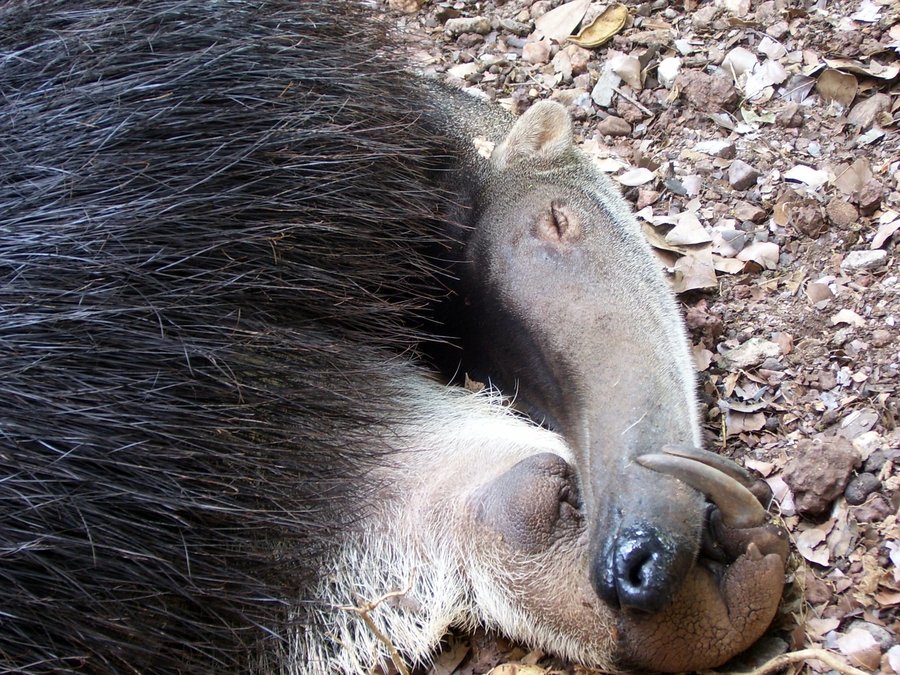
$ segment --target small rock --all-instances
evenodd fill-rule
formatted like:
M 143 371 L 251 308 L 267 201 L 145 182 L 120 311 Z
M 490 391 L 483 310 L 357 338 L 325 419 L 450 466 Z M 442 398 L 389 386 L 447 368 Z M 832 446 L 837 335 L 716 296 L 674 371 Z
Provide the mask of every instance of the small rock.
M 860 127 L 865 130 L 872 126 L 876 118 L 880 113 L 889 111 L 891 104 L 889 95 L 882 93 L 877 93 L 867 99 L 865 99 L 853 106 L 847 117 L 849 123 Z
M 597 129 L 599 133 L 612 136 L 627 136 L 631 134 L 632 128 L 630 124 L 621 118 L 613 116 L 609 116 L 597 125 Z
M 538 65 L 548 63 L 551 51 L 551 44 L 549 40 L 542 40 L 536 41 L 532 41 L 525 44 L 522 50 L 522 59 L 526 62 Z
M 746 190 L 755 185 L 762 173 L 742 160 L 733 160 L 728 170 L 728 180 L 732 187 L 737 190 Z
M 876 431 L 870 430 L 860 434 L 851 440 L 853 445 L 864 461 L 867 461 L 873 453 L 881 447 L 882 443 L 882 436 Z M 877 471 L 871 471 L 866 465 L 863 470 L 870 473 L 876 473 Z
M 845 497 L 848 504 L 856 506 L 864 503 L 869 495 L 880 487 L 880 481 L 876 476 L 870 473 L 861 473 L 850 480 L 845 491 Z
M 659 83 L 667 89 L 671 89 L 680 71 L 682 63 L 682 59 L 675 57 L 670 57 L 662 60 L 659 64 L 657 70 L 657 76 Z
M 723 333 L 724 329 L 724 323 L 721 316 L 710 311 L 707 303 L 705 299 L 699 301 L 696 305 L 688 307 L 685 316 L 685 321 L 688 328 L 692 335 L 698 338 L 701 343 L 708 345 L 713 345 Z
M 529 24 L 511 19 L 506 18 L 500 20 L 499 24 L 502 29 L 519 37 L 526 37 L 531 33 L 532 28 Z
M 858 201 L 860 212 L 868 215 L 878 209 L 881 204 L 883 196 L 883 186 L 877 179 L 873 178 L 867 181 L 860 191 L 858 197 Z
M 644 189 L 642 188 L 638 190 L 638 197 L 636 205 L 636 209 L 640 210 L 657 202 L 661 196 L 660 192 L 650 189 Z
M 887 251 L 880 249 L 874 250 L 857 250 L 849 252 L 844 258 L 840 266 L 842 270 L 849 272 L 872 269 L 879 267 L 883 264 L 887 257 Z
M 776 114 L 776 124 L 785 128 L 800 128 L 803 124 L 803 115 L 800 110 L 800 105 L 795 102 L 788 102 L 781 111 Z
M 569 44 L 560 51 L 567 55 L 571 64 L 571 68 L 573 76 L 577 76 L 586 72 L 592 55 L 591 51 L 574 44 Z
M 388 0 L 389 7 L 394 10 L 405 13 L 413 13 L 419 10 L 426 0 Z
M 456 79 L 463 80 L 479 71 L 479 65 L 473 62 L 465 63 L 454 66 L 448 69 L 447 74 Z
M 709 27 L 718 12 L 719 7 L 712 3 L 711 3 L 697 9 L 691 16 L 692 23 L 695 29 L 701 30 Z
M 713 140 L 703 141 L 694 146 L 694 151 L 725 159 L 734 159 L 736 156 L 736 148 L 734 142 L 724 139 L 717 139 Z
M 833 591 L 829 585 L 817 577 L 811 570 L 807 569 L 804 579 L 803 585 L 805 598 L 810 604 L 815 605 L 823 604 L 831 601 L 834 595 Z
M 551 62 L 555 72 L 561 75 L 564 81 L 569 81 L 572 77 L 572 68 L 571 61 L 567 53 L 563 50 L 560 50 L 553 58 Z
M 533 3 L 529 9 L 530 19 L 535 20 L 548 12 L 553 6 L 550 0 L 538 0 Z
M 785 366 L 778 358 L 772 357 L 768 357 L 760 364 L 760 368 L 769 371 L 781 371 L 785 370 Z
M 622 97 L 619 97 L 616 102 L 616 112 L 618 116 L 624 119 L 631 124 L 639 123 L 643 118 L 644 114 L 639 108 Z
M 789 35 L 790 31 L 789 24 L 785 21 L 779 21 L 767 27 L 765 31 L 767 35 L 768 35 L 776 40 L 780 41 Z
M 444 27 L 445 33 L 452 37 L 456 37 L 465 33 L 475 33 L 485 35 L 491 31 L 491 24 L 489 20 L 484 17 L 477 16 L 475 17 L 461 17 L 448 19 L 445 23 Z
M 819 237 L 826 228 L 826 222 L 820 206 L 814 200 L 810 200 L 799 203 L 792 214 L 791 223 L 798 231 L 807 236 L 813 238 Z
M 761 364 L 768 358 L 781 356 L 781 349 L 778 344 L 759 338 L 751 338 L 732 350 L 719 355 L 718 360 L 720 367 L 726 370 L 733 371 L 750 368 Z
M 878 474 L 888 461 L 896 463 L 900 460 L 900 448 L 881 448 L 873 451 L 865 462 L 863 467 L 864 471 L 869 473 Z
M 826 205 L 826 214 L 831 222 L 835 225 L 840 227 L 844 227 L 848 226 L 856 221 L 858 217 L 858 213 L 855 207 L 846 200 L 838 198 L 834 198 Z
M 884 329 L 877 329 L 873 331 L 870 342 L 874 347 L 878 348 L 887 346 L 893 342 L 894 336 L 892 332 Z
M 878 494 L 863 504 L 854 508 L 853 513 L 858 523 L 876 523 L 884 521 L 887 517 L 893 514 L 893 510 L 884 496 Z
M 837 384 L 837 379 L 834 373 L 826 370 L 819 373 L 818 376 L 818 381 L 817 388 L 823 391 L 827 391 L 833 389 Z
M 485 42 L 485 38 L 483 35 L 476 33 L 464 33 L 458 37 L 456 41 L 457 46 L 463 49 L 469 49 L 480 45 Z
M 847 629 L 847 632 L 857 629 L 865 630 L 878 642 L 882 650 L 887 650 L 895 643 L 896 639 L 892 633 L 880 626 L 861 620 L 851 622 Z
M 738 95 L 733 85 L 732 79 L 720 73 L 710 75 L 697 70 L 690 69 L 681 71 L 676 79 L 676 86 L 681 90 L 681 95 L 690 107 L 704 113 L 721 110 L 733 110 L 738 101 Z
M 783 478 L 793 492 L 798 513 L 807 516 L 817 516 L 826 512 L 834 500 L 844 492 L 849 481 L 852 471 L 863 462 L 847 438 L 835 437 L 808 440 L 801 440 L 797 445 L 790 460 L 785 467 Z
M 754 204 L 743 201 L 737 201 L 735 205 L 734 212 L 735 217 L 740 221 L 749 221 L 757 223 L 761 222 L 765 219 L 767 214 L 765 210 Z

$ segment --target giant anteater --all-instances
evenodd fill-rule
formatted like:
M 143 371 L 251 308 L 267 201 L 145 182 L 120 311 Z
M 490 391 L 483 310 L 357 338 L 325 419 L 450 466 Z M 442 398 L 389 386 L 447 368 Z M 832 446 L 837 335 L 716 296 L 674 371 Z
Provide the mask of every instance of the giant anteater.
M 19 0 L 0 4 L 0 373 L 0 669 L 21 672 L 364 672 L 389 661 L 425 662 L 449 626 L 480 623 L 592 666 L 680 669 L 718 664 L 757 638 L 774 615 L 782 586 L 783 540 L 769 529 L 740 469 L 699 449 L 691 365 L 674 303 L 622 199 L 572 145 L 570 121 L 561 105 L 538 103 L 515 123 L 480 103 L 403 73 L 363 8 L 341 0 Z M 480 394 L 453 384 L 464 372 L 494 385 Z

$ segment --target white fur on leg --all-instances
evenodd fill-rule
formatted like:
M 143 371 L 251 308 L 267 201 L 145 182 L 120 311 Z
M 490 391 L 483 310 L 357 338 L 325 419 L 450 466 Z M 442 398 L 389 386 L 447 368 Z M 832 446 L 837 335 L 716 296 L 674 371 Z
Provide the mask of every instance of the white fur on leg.
M 485 555 L 464 536 L 469 523 L 466 502 L 473 489 L 502 474 L 522 459 L 538 453 L 552 452 L 571 462 L 571 454 L 559 437 L 516 416 L 495 395 L 462 393 L 457 390 L 439 390 L 429 382 L 415 384 L 413 395 L 419 404 L 412 407 L 422 413 L 397 435 L 405 443 L 385 478 L 396 488 L 382 503 L 372 504 L 365 528 L 358 528 L 344 543 L 342 556 L 323 571 L 317 595 L 323 607 L 316 621 L 332 636 L 330 645 L 310 640 L 317 630 L 297 634 L 289 656 L 290 672 L 314 675 L 369 672 L 377 664 L 390 661 L 389 648 L 352 608 L 363 608 L 389 594 L 407 591 L 385 599 L 367 613 L 370 619 L 410 665 L 426 663 L 450 627 L 469 628 L 480 622 L 515 629 L 516 637 L 538 639 L 529 626 L 541 623 L 536 617 L 522 615 L 496 585 L 506 572 L 485 561 Z M 573 652 L 561 639 L 557 641 L 563 653 Z M 546 643 L 548 635 L 540 631 L 540 640 Z

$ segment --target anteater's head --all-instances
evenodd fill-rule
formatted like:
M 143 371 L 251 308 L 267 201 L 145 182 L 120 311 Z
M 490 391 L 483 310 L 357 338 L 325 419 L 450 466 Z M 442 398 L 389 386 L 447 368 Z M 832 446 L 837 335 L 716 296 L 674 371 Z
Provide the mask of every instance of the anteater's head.
M 717 665 L 759 638 L 773 617 L 783 585 L 784 538 L 765 525 L 765 512 L 748 488 L 753 482 L 738 466 L 700 449 L 693 369 L 680 316 L 662 273 L 625 202 L 587 158 L 573 147 L 570 117 L 558 103 L 542 102 L 527 111 L 492 152 L 486 188 L 476 210 L 475 229 L 467 249 L 466 304 L 473 323 L 468 331 L 467 370 L 511 395 L 533 420 L 561 434 L 573 451 L 573 466 L 549 454 L 526 460 L 477 492 L 477 521 L 501 535 L 513 558 L 521 553 L 549 555 L 546 578 L 536 572 L 522 579 L 521 597 L 551 630 L 590 643 L 602 622 L 613 623 L 620 663 L 655 669 L 682 670 Z

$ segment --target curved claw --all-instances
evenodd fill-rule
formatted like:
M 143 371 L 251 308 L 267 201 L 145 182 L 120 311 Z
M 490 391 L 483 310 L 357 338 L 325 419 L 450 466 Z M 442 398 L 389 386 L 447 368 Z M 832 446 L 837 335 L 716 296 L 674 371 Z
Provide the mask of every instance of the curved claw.
M 636 461 L 644 467 L 677 478 L 707 496 L 721 511 L 723 524 L 731 528 L 748 528 L 757 527 L 766 521 L 766 512 L 756 498 L 739 479 L 732 475 L 732 467 L 726 472 L 707 462 L 669 451 L 671 446 L 666 446 L 667 453 L 650 453 L 636 457 Z M 702 455 L 706 460 L 706 452 Z
M 728 458 L 703 449 L 688 445 L 666 445 L 661 448 L 663 453 L 696 461 L 718 470 L 734 479 L 749 489 L 756 482 L 756 478 L 747 470 Z

